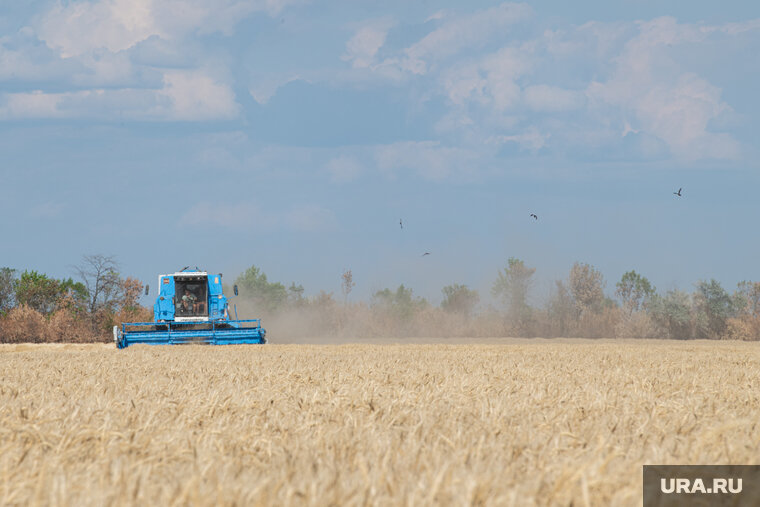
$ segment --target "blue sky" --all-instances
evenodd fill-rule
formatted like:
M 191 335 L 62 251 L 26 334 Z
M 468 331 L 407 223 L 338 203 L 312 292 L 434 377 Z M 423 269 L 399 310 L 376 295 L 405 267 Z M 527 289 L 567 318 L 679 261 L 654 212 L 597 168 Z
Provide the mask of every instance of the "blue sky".
M 356 299 L 402 283 L 438 303 L 442 286 L 459 282 L 480 290 L 484 300 L 498 271 L 512 255 L 537 268 L 534 300 L 539 302 L 575 261 L 588 262 L 606 274 L 608 294 L 624 271 L 636 269 L 662 289 L 692 289 L 696 280 L 716 277 L 729 289 L 742 279 L 759 280 L 760 237 L 755 232 L 758 214 L 760 103 L 760 5 L 755 2 L 593 1 L 578 3 L 545 0 L 532 3 L 254 0 L 132 0 L 38 1 L 0 5 L 0 232 L 0 265 L 69 277 L 84 253 L 116 254 L 124 272 L 151 284 L 157 275 L 190 264 L 233 277 L 254 263 L 273 280 L 302 283 L 310 295 L 322 289 L 338 293 L 342 270 L 353 269 Z M 683 186 L 682 199 L 671 193 Z

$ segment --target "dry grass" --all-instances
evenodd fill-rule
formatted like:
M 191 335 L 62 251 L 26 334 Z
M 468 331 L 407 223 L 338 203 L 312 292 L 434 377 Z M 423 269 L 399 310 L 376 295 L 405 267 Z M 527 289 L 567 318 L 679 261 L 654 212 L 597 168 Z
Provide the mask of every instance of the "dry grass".
M 540 504 L 641 505 L 641 464 L 755 464 L 760 443 L 759 415 L 760 351 L 754 344 L 738 342 L 598 341 L 539 341 L 478 345 L 276 345 L 241 347 L 134 347 L 121 351 L 105 345 L 0 345 L 0 504 L 104 505 L 119 504 L 321 505 Z

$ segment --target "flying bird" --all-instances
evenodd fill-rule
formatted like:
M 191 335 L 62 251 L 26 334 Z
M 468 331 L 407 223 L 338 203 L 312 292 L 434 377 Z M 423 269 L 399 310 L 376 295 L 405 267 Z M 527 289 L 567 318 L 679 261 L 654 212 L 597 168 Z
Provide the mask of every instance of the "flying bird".
M 683 195 L 681 194 L 682 188 L 679 188 L 678 192 L 673 192 L 673 194 L 678 196 L 680 197 Z
M 429 253 L 431 252 L 424 252 L 426 253 L 422 254 L 423 257 L 431 254 Z
M 538 218 L 536 214 L 531 213 L 530 216 L 536 220 L 538 220 Z
M 400 219 L 399 224 L 400 224 L 400 228 L 403 229 L 403 224 L 402 219 Z

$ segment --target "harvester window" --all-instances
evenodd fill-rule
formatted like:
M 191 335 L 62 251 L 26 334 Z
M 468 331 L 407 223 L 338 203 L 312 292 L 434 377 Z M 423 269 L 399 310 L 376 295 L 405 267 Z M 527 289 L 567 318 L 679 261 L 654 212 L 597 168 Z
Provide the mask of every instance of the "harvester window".
M 176 314 L 180 317 L 204 317 L 208 315 L 207 310 L 207 288 L 205 280 L 180 280 L 175 280 L 176 292 L 176 302 L 175 306 Z

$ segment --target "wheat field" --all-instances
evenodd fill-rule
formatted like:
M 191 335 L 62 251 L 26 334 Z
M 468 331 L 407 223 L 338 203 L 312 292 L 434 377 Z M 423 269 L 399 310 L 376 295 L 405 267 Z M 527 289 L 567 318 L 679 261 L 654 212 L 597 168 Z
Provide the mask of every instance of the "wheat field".
M 105 345 L 0 345 L 0 503 L 6 505 L 186 505 L 430 505 L 640 505 L 642 464 L 756 464 L 760 446 L 759 408 L 760 350 L 756 344 L 733 342 L 538 340 L 493 341 L 485 344 L 389 344 L 133 347 L 120 351 Z

